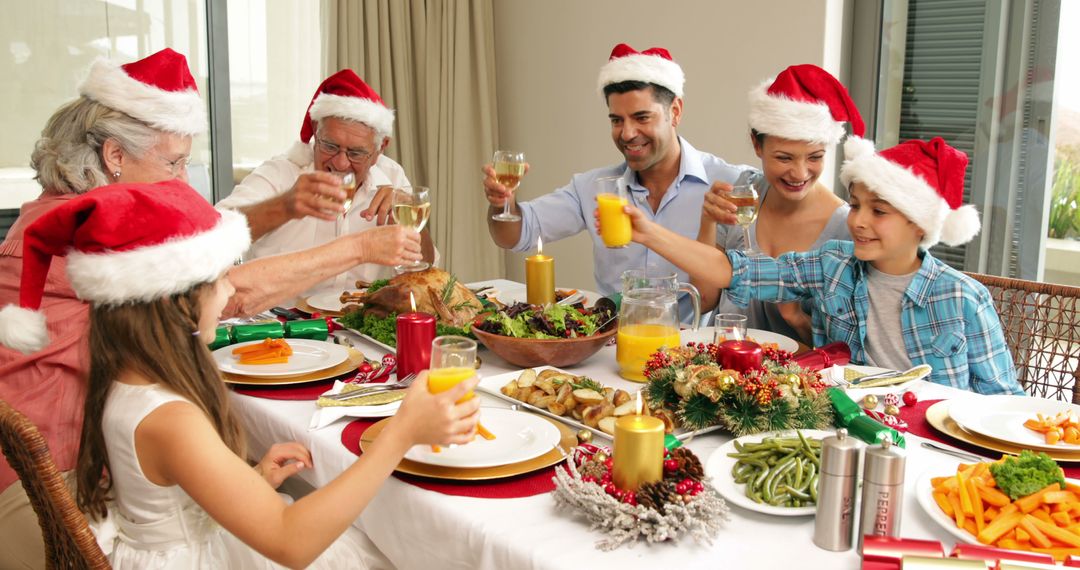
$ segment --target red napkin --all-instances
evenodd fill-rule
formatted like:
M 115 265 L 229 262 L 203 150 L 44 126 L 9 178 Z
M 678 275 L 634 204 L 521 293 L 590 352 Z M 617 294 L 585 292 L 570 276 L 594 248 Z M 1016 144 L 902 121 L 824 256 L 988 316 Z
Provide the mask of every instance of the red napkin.
M 992 450 L 988 450 L 962 441 L 937 431 L 926 419 L 926 411 L 930 406 L 942 400 L 928 400 L 917 402 L 915 406 L 904 406 L 900 408 L 900 418 L 908 423 L 909 428 L 907 432 L 915 435 L 959 448 L 974 454 L 993 459 L 998 459 L 1002 454 Z M 1065 476 L 1069 478 L 1080 478 L 1080 466 L 1075 465 L 1069 466 L 1059 461 Z
M 834 342 L 818 348 L 814 348 L 793 358 L 794 363 L 804 368 L 815 371 L 820 371 L 834 365 L 838 365 L 842 366 L 849 363 L 851 354 L 850 348 L 846 343 L 840 342 Z
M 521 498 L 551 492 L 555 487 L 553 480 L 555 467 L 551 466 L 537 471 L 503 479 L 480 481 L 461 481 L 433 479 L 397 473 L 393 475 L 401 480 L 421 488 L 449 495 L 479 498 Z M 359 445 L 362 434 L 378 420 L 357 419 L 349 423 L 344 430 L 341 437 L 343 445 L 350 451 L 357 455 L 362 454 Z

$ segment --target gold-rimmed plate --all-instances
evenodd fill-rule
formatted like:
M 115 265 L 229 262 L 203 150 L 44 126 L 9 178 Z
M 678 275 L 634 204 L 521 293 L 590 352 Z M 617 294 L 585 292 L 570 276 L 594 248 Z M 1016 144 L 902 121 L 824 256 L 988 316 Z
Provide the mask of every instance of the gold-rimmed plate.
M 325 369 L 303 374 L 291 376 L 279 376 L 265 377 L 235 374 L 226 372 L 221 373 L 223 381 L 231 384 L 261 386 L 276 386 L 307 383 L 336 377 L 356 370 L 364 360 L 364 354 L 354 348 L 348 347 L 348 355 L 346 360 L 334 366 Z
M 525 461 L 493 467 L 473 468 L 446 467 L 415 462 L 404 458 L 395 469 L 401 473 L 431 478 L 468 481 L 478 481 L 505 478 L 528 473 L 560 463 L 565 459 L 564 450 L 568 451 L 578 443 L 575 433 L 566 426 L 543 416 L 538 416 L 551 423 L 560 431 L 561 437 L 559 446 L 538 457 Z M 376 423 L 364 431 L 359 444 L 362 452 L 367 452 L 369 447 L 376 439 L 391 418 L 387 418 Z M 515 412 L 525 414 L 530 412 Z
M 953 420 L 949 413 L 950 400 L 944 400 L 930 406 L 926 411 L 925 417 L 928 423 L 938 431 L 961 441 L 989 450 L 1012 455 L 1018 455 L 1026 448 L 1014 445 L 964 430 L 958 423 Z M 1063 462 L 1080 462 L 1080 452 L 1059 451 L 1043 451 L 1056 461 Z

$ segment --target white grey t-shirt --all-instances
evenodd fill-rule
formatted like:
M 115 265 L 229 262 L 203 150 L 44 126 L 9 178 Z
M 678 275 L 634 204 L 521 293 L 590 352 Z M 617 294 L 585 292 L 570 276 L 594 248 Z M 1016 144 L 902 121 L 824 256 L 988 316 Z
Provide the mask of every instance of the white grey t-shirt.
M 918 271 L 903 275 L 892 275 L 882 272 L 867 264 L 867 281 L 869 305 L 864 346 L 868 365 L 897 370 L 905 370 L 911 367 L 911 361 L 904 344 L 901 320 L 901 313 L 904 294 Z

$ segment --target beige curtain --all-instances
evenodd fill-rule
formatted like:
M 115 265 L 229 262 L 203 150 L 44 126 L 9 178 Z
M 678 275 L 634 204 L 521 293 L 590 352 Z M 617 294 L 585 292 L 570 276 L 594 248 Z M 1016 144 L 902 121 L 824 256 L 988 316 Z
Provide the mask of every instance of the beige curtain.
M 498 132 L 495 87 L 494 35 L 492 0 L 323 0 L 324 28 L 324 68 L 326 76 L 348 66 L 365 79 L 396 112 L 395 133 L 387 154 L 402 164 L 412 183 L 431 187 L 433 200 L 429 229 L 442 257 L 442 266 L 467 282 L 504 276 L 504 257 L 488 235 L 480 168 L 492 158 Z

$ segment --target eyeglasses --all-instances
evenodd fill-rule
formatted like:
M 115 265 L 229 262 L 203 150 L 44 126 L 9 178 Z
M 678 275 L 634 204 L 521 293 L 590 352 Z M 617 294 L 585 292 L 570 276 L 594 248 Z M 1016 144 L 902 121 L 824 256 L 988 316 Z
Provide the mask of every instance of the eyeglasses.
M 170 161 L 161 156 L 169 170 L 171 176 L 176 177 L 180 176 L 180 174 L 185 172 L 190 161 L 190 156 L 186 156 Z
M 366 161 L 371 157 L 372 153 L 366 150 L 360 149 L 344 149 L 339 145 L 329 142 L 316 136 L 316 146 L 319 151 L 330 157 L 336 157 L 340 152 L 344 151 L 347 158 L 352 164 L 360 164 Z

